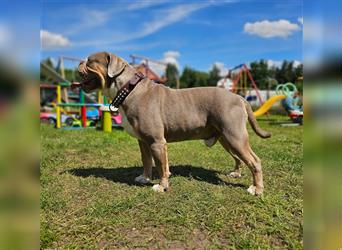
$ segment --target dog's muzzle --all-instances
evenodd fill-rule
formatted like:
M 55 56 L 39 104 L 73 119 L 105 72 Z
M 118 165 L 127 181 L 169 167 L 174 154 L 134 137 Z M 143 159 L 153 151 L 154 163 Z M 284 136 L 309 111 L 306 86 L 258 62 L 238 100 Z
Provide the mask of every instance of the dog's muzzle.
M 87 75 L 88 72 L 87 68 L 86 61 L 81 61 L 78 67 L 79 74 L 80 72 L 83 76 Z

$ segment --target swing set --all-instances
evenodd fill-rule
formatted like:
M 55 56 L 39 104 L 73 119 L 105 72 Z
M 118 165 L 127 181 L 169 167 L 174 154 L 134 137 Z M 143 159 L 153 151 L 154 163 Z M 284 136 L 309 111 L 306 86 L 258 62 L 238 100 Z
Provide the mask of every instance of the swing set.
M 252 88 L 255 90 L 256 95 L 261 105 L 265 102 L 264 101 L 261 95 L 254 79 L 246 64 L 241 64 L 229 70 L 229 72 L 239 69 L 239 72 L 237 76 L 233 81 L 232 92 L 233 92 L 242 96 L 245 97 L 251 96 L 251 93 Z M 248 79 L 250 80 L 252 87 L 253 88 L 248 87 Z

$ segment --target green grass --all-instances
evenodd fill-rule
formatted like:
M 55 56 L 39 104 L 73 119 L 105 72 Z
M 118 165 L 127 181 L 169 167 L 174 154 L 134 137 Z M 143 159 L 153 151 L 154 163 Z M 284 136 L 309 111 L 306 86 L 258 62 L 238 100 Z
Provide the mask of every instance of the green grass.
M 263 166 L 265 190 L 263 197 L 255 197 L 248 194 L 246 190 L 251 183 L 251 174 L 245 165 L 243 169 L 243 177 L 239 179 L 228 178 L 227 173 L 234 168 L 234 161 L 219 144 L 207 149 L 201 141 L 191 141 L 169 144 L 169 159 L 172 176 L 170 180 L 171 191 L 167 193 L 154 193 L 150 186 L 139 186 L 134 184 L 134 178 L 142 172 L 139 148 L 136 140 L 120 130 L 109 134 L 93 130 L 82 130 L 74 131 L 58 130 L 45 126 L 41 127 L 42 156 L 41 161 L 41 248 L 90 249 L 98 248 L 115 249 L 119 248 L 168 249 L 271 249 L 278 248 L 302 249 L 303 202 L 303 190 L 302 127 L 281 127 L 277 125 L 269 125 L 267 121 L 260 121 L 261 126 L 273 134 L 272 138 L 265 140 L 258 137 L 250 130 L 250 141 L 253 149 L 262 160 Z

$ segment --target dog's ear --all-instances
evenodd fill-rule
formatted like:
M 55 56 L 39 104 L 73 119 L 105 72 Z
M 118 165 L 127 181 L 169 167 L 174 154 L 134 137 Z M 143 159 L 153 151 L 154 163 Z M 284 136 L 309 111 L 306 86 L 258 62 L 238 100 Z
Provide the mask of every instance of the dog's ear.
M 112 78 L 118 76 L 123 71 L 126 66 L 126 62 L 120 58 L 114 55 L 115 54 L 108 53 L 108 65 L 107 72 L 108 76 Z

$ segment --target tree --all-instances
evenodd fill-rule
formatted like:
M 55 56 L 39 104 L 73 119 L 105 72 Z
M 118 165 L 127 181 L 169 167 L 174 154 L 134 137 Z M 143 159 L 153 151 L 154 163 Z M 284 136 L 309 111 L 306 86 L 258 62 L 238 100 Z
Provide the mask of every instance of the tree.
M 276 77 L 277 81 L 281 84 L 289 82 L 295 83 L 296 81 L 296 74 L 293 65 L 293 61 L 290 62 L 286 60 L 284 60 L 281 66 L 281 67 L 276 69 Z
M 177 80 L 179 77 L 179 72 L 177 68 L 174 64 L 173 64 L 168 63 L 166 69 L 166 73 L 167 83 L 169 87 L 174 88 L 177 86 Z
M 295 73 L 297 80 L 298 78 L 303 76 L 303 64 L 298 65 L 295 69 Z
M 196 82 L 195 72 L 190 67 L 186 66 L 183 71 L 182 75 L 180 79 L 181 84 L 181 88 L 190 88 L 195 86 Z
M 220 74 L 220 70 L 215 63 L 214 65 L 210 72 L 209 71 L 208 85 L 211 86 L 216 86 L 218 81 L 221 79 Z
M 78 82 L 82 81 L 82 79 L 79 74 L 77 68 L 73 68 L 75 69 L 66 69 L 64 70 L 65 78 L 66 79 L 72 82 L 73 81 L 78 81 Z
M 78 71 L 77 67 L 72 69 L 65 68 L 64 71 L 65 79 L 72 82 L 73 81 L 82 81 L 82 79 L 79 74 Z M 48 66 L 59 74 L 61 74 L 60 70 L 57 70 L 53 65 L 51 58 L 46 58 L 48 59 L 42 60 L 42 63 L 46 64 Z M 52 78 L 42 72 L 40 74 L 40 80 L 41 82 L 45 82 L 54 83 L 54 80 L 50 79 Z
M 52 58 L 48 58 L 46 59 L 41 61 L 41 62 L 54 69 L 52 60 L 50 59 Z M 41 72 L 40 73 L 40 80 L 41 82 L 45 82 L 49 81 L 49 79 L 46 75 Z
M 298 65 L 295 69 L 296 81 L 297 88 L 302 94 L 303 92 L 303 80 L 299 80 L 299 77 L 303 77 L 303 64 Z
M 267 61 L 262 59 L 263 60 L 257 61 L 255 61 L 250 64 L 250 71 L 259 89 L 267 89 L 269 83 L 268 81 L 270 80 L 268 79 L 272 77 L 272 72 L 269 68 Z
M 182 75 L 180 79 L 181 85 L 182 88 L 186 87 L 187 88 L 198 87 L 203 86 L 207 86 L 208 84 L 209 75 L 208 73 L 194 70 L 187 66 L 186 66 L 183 71 Z
M 209 74 L 207 72 L 195 71 L 195 75 L 196 81 L 195 87 L 199 87 L 208 86 L 209 78 Z

